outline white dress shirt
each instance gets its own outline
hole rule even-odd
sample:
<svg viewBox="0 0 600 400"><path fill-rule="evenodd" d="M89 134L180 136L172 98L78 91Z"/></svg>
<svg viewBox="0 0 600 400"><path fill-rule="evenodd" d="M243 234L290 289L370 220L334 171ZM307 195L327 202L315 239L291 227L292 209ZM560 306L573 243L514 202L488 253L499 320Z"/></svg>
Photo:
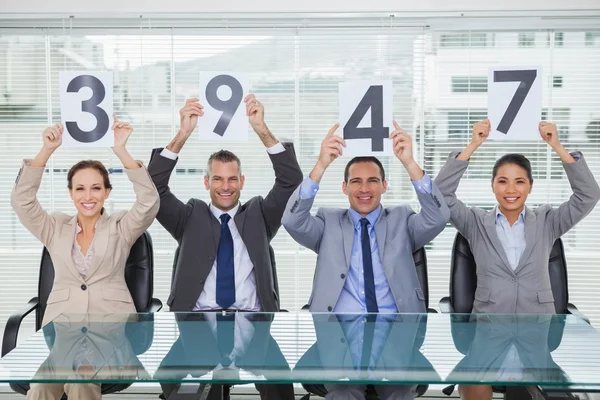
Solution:
<svg viewBox="0 0 600 400"><path fill-rule="evenodd" d="M228 223L229 228L233 239L234 249L234 267L235 289L235 303L228 308L250 311L261 311L260 302L257 295L254 266L249 256L247 249L235 224L234 218L239 209L239 203L236 207L227 212L231 218ZM217 304L216 297L217 261L216 258L213 266L207 278L202 292L199 297L193 310L195 311L221 309L222 307ZM220 222L220 216L225 213L211 204L209 208L216 219Z"/></svg>
<svg viewBox="0 0 600 400"><path fill-rule="evenodd" d="M235 224L234 218L239 209L239 204L234 208L227 212L231 218L228 223L229 228L231 232L234 244L234 269L236 300L229 308L250 311L260 311L261 307L256 288L256 281L253 262L250 259L247 249ZM216 303L216 295L217 260L215 259L213 266L207 278L202 292L199 297L193 310L196 311L220 309L223 308ZM286 151L285 147L279 142L276 144L266 149L269 154L276 154ZM169 150L165 147L159 155L173 160L177 160L178 154ZM224 212L210 204L210 210L215 217L220 223L220 217Z"/></svg>

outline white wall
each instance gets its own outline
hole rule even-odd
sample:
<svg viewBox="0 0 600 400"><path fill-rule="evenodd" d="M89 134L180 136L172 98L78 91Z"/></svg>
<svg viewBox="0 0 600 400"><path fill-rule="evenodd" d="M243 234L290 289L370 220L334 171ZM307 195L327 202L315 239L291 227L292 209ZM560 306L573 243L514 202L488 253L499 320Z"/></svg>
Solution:
<svg viewBox="0 0 600 400"><path fill-rule="evenodd" d="M230 0L212 1L202 0L198 1L182 0L101 0L30 0L26 1L0 0L0 17L12 16L17 17L53 14L57 15L92 16L109 15L113 17L139 15L146 17L151 15L184 14L188 17L198 14L205 17L212 13L378 13L385 14L394 13L400 17L424 15L453 15L457 16L494 15L509 13L513 16L536 15L576 15L587 16L591 13L597 15L600 10L600 1L596 0L507 0L492 2L473 0L448 1L444 0L379 0L375 1L353 0L305 0L301 1L273 0Z"/></svg>

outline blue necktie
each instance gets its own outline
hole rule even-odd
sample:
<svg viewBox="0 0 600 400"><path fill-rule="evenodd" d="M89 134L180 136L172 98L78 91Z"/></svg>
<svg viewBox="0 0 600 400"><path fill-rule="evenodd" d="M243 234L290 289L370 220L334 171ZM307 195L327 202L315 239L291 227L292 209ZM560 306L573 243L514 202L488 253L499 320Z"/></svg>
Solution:
<svg viewBox="0 0 600 400"><path fill-rule="evenodd" d="M235 286L234 263L234 248L233 239L229 228L228 223L231 218L229 214L225 213L220 216L221 224L221 231L220 240L218 248L217 261L216 298L216 303L224 309L228 309L235 301Z"/></svg>
<svg viewBox="0 0 600 400"><path fill-rule="evenodd" d="M374 279L374 275L372 262L370 240L368 229L369 220L365 218L360 219L361 225L361 234L363 266L364 275L365 297L367 309L367 312L372 313L377 313L378 311Z"/></svg>

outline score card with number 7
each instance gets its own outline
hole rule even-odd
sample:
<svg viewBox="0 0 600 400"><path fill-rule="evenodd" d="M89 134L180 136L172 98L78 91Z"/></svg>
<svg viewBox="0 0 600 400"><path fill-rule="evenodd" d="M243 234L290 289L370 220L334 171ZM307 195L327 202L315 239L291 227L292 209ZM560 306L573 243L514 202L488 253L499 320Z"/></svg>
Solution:
<svg viewBox="0 0 600 400"><path fill-rule="evenodd" d="M490 140L527 141L540 141L538 126L541 118L542 102L541 67L522 67L494 67L489 69L488 84L488 115L491 125Z"/></svg>
<svg viewBox="0 0 600 400"><path fill-rule="evenodd" d="M199 99L204 108L204 114L198 121L198 127L200 140L207 140L237 142L248 140L248 118L246 114L246 109L243 99L249 92L248 78L244 74L227 72L200 72L200 92Z"/></svg>

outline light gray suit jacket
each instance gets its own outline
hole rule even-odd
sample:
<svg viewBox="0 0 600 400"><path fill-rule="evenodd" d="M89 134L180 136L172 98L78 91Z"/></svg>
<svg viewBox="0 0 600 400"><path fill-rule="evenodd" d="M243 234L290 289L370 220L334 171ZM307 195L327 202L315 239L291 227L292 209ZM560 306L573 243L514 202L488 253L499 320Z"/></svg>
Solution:
<svg viewBox="0 0 600 400"><path fill-rule="evenodd" d="M574 163L562 164L574 193L568 201L555 208L548 204L539 207L533 210L526 208L525 219L526 247L514 272L511 266L495 229L495 213L475 207L467 207L458 199L455 194L461 178L468 166L468 161L455 160L459 152L452 152L435 180L451 212L450 222L469 242L477 267L477 284L473 309L473 313L555 313L554 301L548 269L549 256L554 242L586 216L594 207L600 198L600 189L581 153L572 153L580 159Z"/></svg>
<svg viewBox="0 0 600 400"><path fill-rule="evenodd" d="M436 237L444 228L449 218L449 210L442 200L441 193L433 183L432 194L417 194L422 208L418 214L406 205L383 209L379 218L374 227L380 254L386 277L400 313L415 312L426 312L425 297L419 282L412 254ZM320 208L315 216L309 214L315 198L299 199L300 186L289 199L282 221L285 228L298 243L312 250L318 254L312 293L309 302L311 312L332 312L344 287L350 264L354 237L354 226L348 209Z"/></svg>

